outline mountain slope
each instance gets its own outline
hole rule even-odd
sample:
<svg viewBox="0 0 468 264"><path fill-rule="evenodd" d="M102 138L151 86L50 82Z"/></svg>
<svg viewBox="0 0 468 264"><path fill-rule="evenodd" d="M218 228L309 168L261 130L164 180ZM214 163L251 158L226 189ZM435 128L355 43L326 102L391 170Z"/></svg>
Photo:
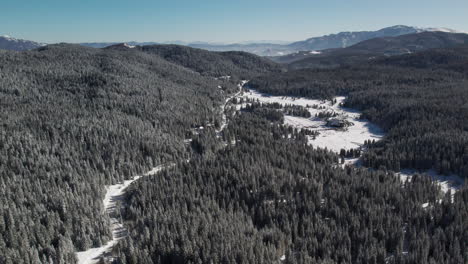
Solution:
<svg viewBox="0 0 468 264"><path fill-rule="evenodd" d="M434 49L386 58L380 58L367 63L359 63L331 69L309 69L291 70L285 73L261 76L250 81L249 85L260 92L282 96L302 96L316 98L332 98L337 95L347 95L346 106L364 111L362 117L379 125L388 132L384 140L375 146L369 155L365 155L365 166L383 167L397 171L403 168L414 168L424 170L433 169L448 175L453 173L468 179L468 131L468 92L467 88L468 49L468 45L439 49Z"/></svg>
<svg viewBox="0 0 468 264"><path fill-rule="evenodd" d="M419 33L405 35L394 37L377 38L364 41L347 48L326 50L319 54L309 54L296 61L291 56L281 59L284 61L293 60L289 65L290 69L311 68L326 68L355 63L363 63L381 56L391 56L405 54L436 48L446 48L464 44L468 44L468 34L460 34L440 32L423 32Z"/></svg>
<svg viewBox="0 0 468 264"><path fill-rule="evenodd" d="M40 47L45 45L43 44L32 41L25 40L13 38L8 36L0 36L0 49L8 50L21 51L34 49Z"/></svg>
<svg viewBox="0 0 468 264"><path fill-rule="evenodd" d="M372 64L381 65L426 69L437 68L447 69L459 72L468 72L468 45L463 45L452 48L436 49L431 49L426 51L409 54L401 56L396 56L381 58L373 62Z"/></svg>
<svg viewBox="0 0 468 264"><path fill-rule="evenodd" d="M333 34L320 37L316 37L308 39L304 41L299 41L287 45L295 50L305 51L310 50L319 50L335 48L343 48L351 46L362 41L374 38L398 36L408 34L416 33L421 31L420 29L413 27L399 25L381 29L376 31L343 32L337 34Z"/></svg>
<svg viewBox="0 0 468 264"><path fill-rule="evenodd" d="M0 127L0 171L2 176L0 180L0 231L5 236L0 236L0 263L75 263L75 251L100 246L111 237L103 212L102 200L106 185L120 182L160 164L176 160L185 160L189 154L183 140L191 132L191 128L211 124L216 127L223 121L218 109L226 93L237 90L235 83L200 74L181 64L186 64L182 58L175 64L158 55L136 49L97 49L67 44L47 46L24 52L0 51ZM231 75L222 56L214 55L214 59L205 63L213 64L226 74ZM254 64L249 64L249 69L242 68L244 64L239 61L234 71L257 71ZM258 58L258 62L273 65L268 61ZM242 54L237 59L242 60Z"/></svg>
<svg viewBox="0 0 468 264"><path fill-rule="evenodd" d="M377 37L393 36L397 36L405 34L409 34L424 31L422 29L406 26L395 26L373 31L349 32L343 32L317 37L310 38L303 41L299 41L284 45L264 43L255 43L244 45L239 44L221 45L214 45L206 44L193 46L196 47L214 51L224 51L239 50L248 52L263 56L282 56L302 51L306 51L321 50L325 49L346 47L357 43L361 41Z"/></svg>
<svg viewBox="0 0 468 264"><path fill-rule="evenodd" d="M79 43L79 45L95 48L105 48L110 46L122 44L119 42L89 42L87 43ZM131 42L126 42L128 45L133 46L137 46L156 45L161 43L153 42L143 42L129 41Z"/></svg>
<svg viewBox="0 0 468 264"><path fill-rule="evenodd" d="M276 71L277 72L281 71L279 65L261 57L249 53L236 51L228 52L212 52L200 49L177 45L154 45L150 46L140 46L135 49L151 54L155 54L163 58L168 61L178 64L191 69L203 75L216 76L221 76L234 75L239 79L248 79L252 76L268 72Z"/></svg>
<svg viewBox="0 0 468 264"><path fill-rule="evenodd" d="M269 56L274 57L292 54L303 51L314 51L335 48L341 48L350 46L362 41L378 37L384 37L404 35L418 32L433 31L440 31L454 33L461 33L458 31L445 28L422 28L399 25L385 28L375 31L342 32L323 36L310 38L306 40L294 42L289 44L262 42L253 42L225 44L201 42L187 42L159 43L162 44L179 44L190 47L203 49L211 51L240 51L252 53L261 56ZM119 43L81 43L81 45L98 48L101 48L117 44ZM144 46L158 44L154 42L128 42L129 45L136 46Z"/></svg>
<svg viewBox="0 0 468 264"><path fill-rule="evenodd" d="M137 183L127 193L125 207L122 216L132 231L127 244L120 244L119 257L126 263L308 263L417 263L427 259L435 263L467 263L468 257L460 248L466 248L463 238L467 236L468 216L468 186L461 187L452 197L450 193L442 195L439 186L424 175L417 175L402 183L396 174L403 166L424 170L432 167L442 173L456 172L468 178L468 117L466 79L461 73L441 71L372 65L365 67L294 71L255 78L249 84L264 91L283 95L320 96L331 99L338 95L349 95L344 104L364 109L363 116L381 124L388 132L388 136L378 143L373 144L370 139L363 145L365 166L373 166L374 170L345 165L343 170L336 162L315 150L322 151L312 140L308 142L302 133L283 124L281 112L276 104L252 104L233 116L227 128L227 135L234 141L216 155L182 164L171 170ZM279 117L273 118L271 113L280 113ZM288 99L305 102L298 97ZM208 137L205 142L214 141Z"/></svg>

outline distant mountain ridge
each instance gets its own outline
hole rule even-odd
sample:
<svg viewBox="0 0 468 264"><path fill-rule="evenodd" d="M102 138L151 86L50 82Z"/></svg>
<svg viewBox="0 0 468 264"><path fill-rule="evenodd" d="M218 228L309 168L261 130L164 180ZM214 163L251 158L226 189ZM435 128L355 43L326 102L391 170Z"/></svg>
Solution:
<svg viewBox="0 0 468 264"><path fill-rule="evenodd" d="M437 31L449 33L467 33L464 32L446 28L425 28L413 27L401 25L393 26L374 31L344 32L318 37L311 38L306 40L292 43L289 46L302 51L315 50L320 50L334 48L344 48L369 39L385 37L393 37L410 34L429 31L430 32Z"/></svg>
<svg viewBox="0 0 468 264"><path fill-rule="evenodd" d="M468 33L466 32L445 28L428 28L414 27L402 25L397 25L395 26L388 27L375 31L339 32L341 33L333 34L317 37L313 37L302 41L298 41L288 44L260 43L238 44L219 45L205 44L189 44L189 46L205 49L212 51L231 51L233 50L249 52L262 56L282 56L295 53L304 52L317 51L335 48L341 48L348 47L363 41L370 39L382 37L392 37L429 31L438 31L450 33Z"/></svg>
<svg viewBox="0 0 468 264"><path fill-rule="evenodd" d="M204 42L200 41L192 42L175 41L171 42L134 42L136 41L127 42L128 45L137 46L143 46L159 44L176 44L213 51L242 51L252 53L261 56L266 56L275 57L298 53L307 53L311 51L317 51L335 48L345 48L366 40L381 37L392 37L423 32L430 31L437 31L451 33L467 33L467 32L441 27L424 28L401 25L397 25L374 31L341 32L336 34L331 34L318 37L313 37L302 41L298 41L290 43L281 43L277 41L272 42L262 41L256 42L250 41L228 44ZM81 45L98 48L119 44L115 42L109 43L81 43Z"/></svg>
<svg viewBox="0 0 468 264"><path fill-rule="evenodd" d="M151 42L143 42L131 41L126 43L131 46L144 46L162 44L176 44L213 51L242 51L252 53L261 56L266 56L275 57L304 52L325 50L335 48L344 48L369 39L384 37L392 37L428 31L438 31L450 33L467 33L467 32L441 27L426 28L397 25L374 31L341 32L317 37L313 37L305 40L289 43L278 41L247 41L229 44L198 41L193 42L177 41ZM20 40L8 37L0 37L0 49L19 50L29 50L45 45L34 41ZM79 45L96 48L102 48L118 44L123 42L86 42Z"/></svg>
<svg viewBox="0 0 468 264"><path fill-rule="evenodd" d="M360 42L352 46L345 48L323 50L320 54L306 54L300 53L300 55L293 57L294 54L273 59L280 62L289 63L289 69L316 68L327 68L358 63L363 63L381 57L388 57L398 55L409 54L430 49L439 48L449 48L468 44L468 34L456 33L450 33L436 31L432 32L423 32L412 34L403 35L395 37L388 37L376 38Z"/></svg>
<svg viewBox="0 0 468 264"><path fill-rule="evenodd" d="M309 50L321 50L333 48L344 48L353 45L362 41L374 38L381 37L385 37L398 36L406 34L410 34L420 32L418 28L400 25L381 29L376 31L343 32L337 34L333 34L327 35L320 37L316 37L310 38L304 41L300 41L292 43L288 45L296 50L304 51Z"/></svg>
<svg viewBox="0 0 468 264"><path fill-rule="evenodd" d="M14 38L7 35L3 35L5 36L0 36L0 49L10 50L21 51L34 49L45 45L45 44L27 40L19 39Z"/></svg>

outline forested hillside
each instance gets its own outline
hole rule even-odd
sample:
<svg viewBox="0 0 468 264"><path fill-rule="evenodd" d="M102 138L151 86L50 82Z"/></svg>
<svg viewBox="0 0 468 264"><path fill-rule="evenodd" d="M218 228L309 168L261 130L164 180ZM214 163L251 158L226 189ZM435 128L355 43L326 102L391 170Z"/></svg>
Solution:
<svg viewBox="0 0 468 264"><path fill-rule="evenodd" d="M256 56L240 52L214 53L175 45L136 47L117 45L104 49L94 49L75 45L59 44L25 52L0 51L0 258L0 263L76 263L75 251L99 246L110 238L109 225L102 203L106 185L131 177L163 163L174 162L176 166L138 181L128 189L121 214L130 235L113 248L114 263L445 263L467 263L468 190L466 184L452 198L451 193L441 194L439 186L426 177L415 176L404 184L392 173L402 168L435 169L441 173L455 173L468 178L468 115L467 48L445 49L376 60L368 64L321 70L283 71L279 66ZM251 78L250 87L275 95L291 95L331 99L337 95L347 95L346 106L360 109L363 117L383 127L387 133L383 141L366 143L362 161L369 169L341 165L338 154L308 146L306 132L283 125L284 116L277 105L254 103L238 112L228 107L225 112L229 122L223 132L218 131L222 118L219 110L228 94L237 90L237 80ZM287 106L283 112L304 116L304 109Z"/></svg>
<svg viewBox="0 0 468 264"><path fill-rule="evenodd" d="M183 141L192 126L221 123L218 109L226 92L236 90L234 82L214 79L220 74L241 76L248 71L253 74L277 68L274 64L246 54L237 54L233 60L217 55L210 61L197 60L200 69L214 67L219 72L205 72L202 76L181 59L177 61L168 61L159 56L137 49L120 50L112 49L95 49L72 45L61 44L48 46L29 52L14 52L0 51L0 250L0 263L75 263L74 251L98 246L110 238L107 221L103 212L102 199L105 193L104 186L143 172L152 167L165 162L183 159L187 154ZM191 60L190 53L185 59ZM244 56L248 62L242 62Z"/></svg>
<svg viewBox="0 0 468 264"><path fill-rule="evenodd" d="M403 168L414 168L424 170L432 168L443 174L454 173L468 178L468 88L466 67L467 47L450 49L435 50L384 59L364 65L357 65L325 70L304 70L292 71L282 74L273 74L256 78L250 82L250 86L262 92L278 95L293 95L320 98L330 98L336 95L347 95L346 106L363 110L362 117L381 125L388 133L384 140L374 145L369 145L370 149L363 157L365 165L377 168L381 167L398 171Z"/></svg>
<svg viewBox="0 0 468 264"><path fill-rule="evenodd" d="M172 62L194 70L202 75L215 76L230 76L234 77L238 80L247 80L254 76L263 73L278 72L282 71L279 65L270 61L249 53L236 51L224 52L211 52L205 50L175 45L153 45L136 47L146 53L156 54L168 61Z"/></svg>
<svg viewBox="0 0 468 264"><path fill-rule="evenodd" d="M199 138L205 150L197 152L201 155L188 163L180 163L175 167L160 174L143 180L132 186L127 195L127 208L122 212L131 232L130 237L114 250L119 257L116 263L377 263L464 263L468 258L465 251L468 219L468 192L466 188L457 192L451 204L450 194L442 197L437 186L426 177L415 177L403 187L399 179L384 171L333 166L338 160L337 155L321 150L315 150L308 145L304 134L282 125L282 119L271 118L270 113L278 111L270 106L246 110L232 119L224 135L224 139L231 144L212 153L217 149L209 132Z"/></svg>
<svg viewBox="0 0 468 264"><path fill-rule="evenodd" d="M408 34L395 37L389 37L375 38L367 40L346 48L325 50L318 54L311 53L300 56L294 56L290 55L283 58L276 58L276 61L285 61L291 63L287 66L291 69L316 68L335 68L341 66L357 64L359 63L364 64L370 61L384 57L389 57L397 55L408 54L436 48L452 48L461 45L468 45L468 34L460 34L441 32L421 32L423 33Z"/></svg>

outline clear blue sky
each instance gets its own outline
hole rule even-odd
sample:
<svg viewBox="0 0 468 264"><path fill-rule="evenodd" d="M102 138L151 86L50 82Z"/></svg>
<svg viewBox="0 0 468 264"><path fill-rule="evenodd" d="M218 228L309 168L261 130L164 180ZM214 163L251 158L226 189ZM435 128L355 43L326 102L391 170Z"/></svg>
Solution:
<svg viewBox="0 0 468 264"><path fill-rule="evenodd" d="M236 42L251 40L301 40L310 37L343 31L366 30L373 30L388 26L400 24L415 26L439 26L468 31L468 0L319 0L173 0L169 1L151 0L0 0L0 34L49 43L60 42L89 42L112 41L170 41L174 40L193 41Z"/></svg>

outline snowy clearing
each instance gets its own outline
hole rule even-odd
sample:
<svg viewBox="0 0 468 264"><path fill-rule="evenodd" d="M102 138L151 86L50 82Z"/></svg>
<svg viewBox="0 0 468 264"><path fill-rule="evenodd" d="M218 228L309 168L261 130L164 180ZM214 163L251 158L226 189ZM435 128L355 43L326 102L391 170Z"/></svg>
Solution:
<svg viewBox="0 0 468 264"><path fill-rule="evenodd" d="M423 172L419 172L415 170L406 169L395 174L403 182L407 181L405 180L411 181L411 178L416 174L423 174L428 176L440 186L441 192L445 194L450 190L452 194L452 199L455 192L464 184L464 180L460 176L452 174L453 175L443 175L439 174L434 170L428 170Z"/></svg>
<svg viewBox="0 0 468 264"><path fill-rule="evenodd" d="M362 146L365 140L380 140L384 135L383 131L377 126L371 123L367 120L359 119L360 113L359 111L341 106L346 97L335 97L336 103L329 101L287 96L272 96L267 94L263 94L251 89L241 97L246 98L254 99L264 103L278 103L282 105L297 105L306 107L311 114L311 118L298 117L285 115L284 123L290 126L300 129L306 129L319 132L320 134L314 138L309 136L309 144L315 147L322 148L326 148L339 153L342 148L348 150L354 148L358 148ZM446 176L438 174L432 169L423 173L431 177L434 181L438 183L443 193L447 193L449 189L454 193L460 188L464 181L459 176L455 175ZM314 117L321 112L335 112L338 116L354 124L344 129L337 129L327 126L326 121L320 118ZM415 170L403 170L396 174L403 183L407 179L411 180L411 177L418 172ZM349 165L356 165L360 162L358 158L347 158L342 166Z"/></svg>
<svg viewBox="0 0 468 264"><path fill-rule="evenodd" d="M311 118L292 116L285 115L285 124L300 129L307 129L313 131L318 131L320 134L314 138L309 135L309 144L315 147L324 148L337 152L343 149L347 150L361 147L365 140L379 140L384 136L383 132L380 128L366 120L359 119L360 112L352 109L341 107L341 103L345 101L345 97L335 97L336 103L332 103L331 101L310 99L298 97L276 96L272 96L260 93L254 90L244 93L243 97L257 100L266 103L278 103L282 105L297 105L306 107L311 114ZM344 129L337 129L329 127L324 119L314 117L321 112L331 112L335 113L341 118L354 124Z"/></svg>
<svg viewBox="0 0 468 264"><path fill-rule="evenodd" d="M163 169L172 165L161 165L154 168L142 176L136 176L129 180L125 180L124 182L111 185L106 187L106 192L105 197L103 200L104 207L110 219L110 228L112 232L112 240L109 241L104 245L98 248L92 248L85 251L75 253L77 254L78 264L92 264L97 263L103 255L111 251L112 247L120 240L126 237L128 232L121 221L120 212L118 206L118 202L122 200L126 189L129 186L134 182L144 176L154 175Z"/></svg>

